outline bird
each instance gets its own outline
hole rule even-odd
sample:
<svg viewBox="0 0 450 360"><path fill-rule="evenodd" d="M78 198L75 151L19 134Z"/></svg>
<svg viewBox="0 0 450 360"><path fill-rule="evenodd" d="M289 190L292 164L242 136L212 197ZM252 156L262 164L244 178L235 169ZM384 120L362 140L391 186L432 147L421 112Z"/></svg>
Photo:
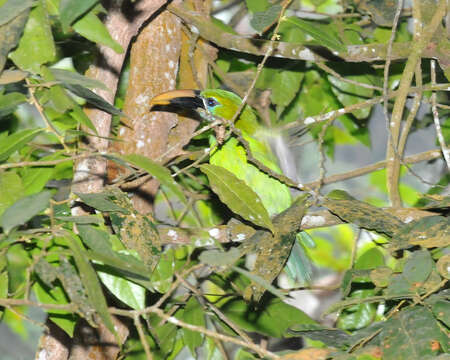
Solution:
<svg viewBox="0 0 450 360"><path fill-rule="evenodd" d="M263 172L254 165L248 162L247 155L243 147L236 138L231 137L220 147L212 151L210 155L210 164L222 166L247 184L257 193L270 216L277 214L291 205L291 195L288 187L272 177ZM211 116L231 120L242 103L242 99L234 93L226 90L218 89L208 89L203 91L195 90L176 90L163 93L153 98L150 103L151 107L158 105L174 106L183 109L196 110L205 120L211 120ZM248 143L253 156L264 165L276 173L281 173L277 160L269 145L269 133L259 123L255 113L250 106L245 105L234 126L241 131L243 137Z"/></svg>
<svg viewBox="0 0 450 360"><path fill-rule="evenodd" d="M246 183L259 197L271 217L287 209L292 203L292 196L288 186L264 172L248 160L248 154L243 146L236 137L231 136L220 146L211 146L209 162L214 165L220 166L231 172L238 178ZM150 103L150 107L159 106L172 106L185 110L189 109L195 111L207 121L211 121L215 118L220 118L231 121L242 104L242 99L234 93L226 90L218 89L194 90L186 89L184 90L173 90L155 96ZM271 137L279 135L271 129L267 129L259 123L256 115L252 108L246 104L233 125L242 132L242 136L247 142L253 157L276 174L282 173L270 144ZM306 256L304 249L295 242L286 270L289 276L294 280L298 280L302 283L308 283L310 279L311 266Z"/></svg>

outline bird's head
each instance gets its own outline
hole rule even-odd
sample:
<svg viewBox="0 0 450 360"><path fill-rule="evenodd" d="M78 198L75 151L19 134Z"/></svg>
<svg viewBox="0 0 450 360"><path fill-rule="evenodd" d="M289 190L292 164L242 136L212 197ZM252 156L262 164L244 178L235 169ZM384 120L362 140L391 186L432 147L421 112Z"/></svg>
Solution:
<svg viewBox="0 0 450 360"><path fill-rule="evenodd" d="M208 113L223 118L227 120L231 120L238 109L242 101L240 97L233 93L225 90L217 89L208 89L203 91L195 90L176 90L163 93L154 97L150 102L151 107L158 105L163 106L175 106L184 109L192 109L199 112L202 116L208 119ZM250 107L245 106L240 116L240 120L253 123L257 120Z"/></svg>

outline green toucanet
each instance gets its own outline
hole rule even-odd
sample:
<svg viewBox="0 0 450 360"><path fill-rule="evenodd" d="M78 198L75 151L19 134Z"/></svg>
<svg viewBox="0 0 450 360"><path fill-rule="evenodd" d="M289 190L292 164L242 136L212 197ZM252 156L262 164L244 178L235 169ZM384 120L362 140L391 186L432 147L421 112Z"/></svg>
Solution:
<svg viewBox="0 0 450 360"><path fill-rule="evenodd" d="M211 164L221 166L231 172L254 190L271 216L275 215L283 211L291 205L292 199L289 189L286 185L262 171L256 166L248 162L246 151L235 137L230 137L219 147L214 147L209 160ZM211 115L231 121L242 103L242 99L234 93L218 89L208 89L203 91L195 90L176 90L167 92L154 97L151 102L151 106L162 105L175 106L182 109L193 109L206 119L211 119ZM257 116L247 104L242 110L234 125L242 132L242 136L248 143L253 157L276 173L281 173L277 160L269 144L269 139L273 134L258 123ZM290 276L304 282L309 280L309 263L305 257L304 250L296 244L288 264L288 272Z"/></svg>

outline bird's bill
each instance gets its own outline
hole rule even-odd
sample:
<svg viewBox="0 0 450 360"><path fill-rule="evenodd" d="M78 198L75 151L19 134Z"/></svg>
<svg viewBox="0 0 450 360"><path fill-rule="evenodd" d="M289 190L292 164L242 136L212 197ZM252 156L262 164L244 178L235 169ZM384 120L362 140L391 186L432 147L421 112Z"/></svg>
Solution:
<svg viewBox="0 0 450 360"><path fill-rule="evenodd" d="M203 101L200 96L200 91L196 90L173 90L158 95L153 98L150 103L151 108L158 105L162 106L173 105L178 106L184 108L188 108L195 109L204 107Z"/></svg>

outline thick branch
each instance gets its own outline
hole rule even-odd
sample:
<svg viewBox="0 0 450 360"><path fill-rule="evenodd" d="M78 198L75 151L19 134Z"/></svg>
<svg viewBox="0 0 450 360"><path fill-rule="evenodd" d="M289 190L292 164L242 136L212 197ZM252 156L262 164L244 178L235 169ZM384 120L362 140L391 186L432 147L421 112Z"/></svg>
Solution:
<svg viewBox="0 0 450 360"><path fill-rule="evenodd" d="M205 39L221 47L241 52L262 56L265 54L270 47L274 48L272 56L277 57L300 60L312 61L316 62L329 60L334 57L338 57L348 62L369 62L382 60L386 59L387 51L387 46L383 44L349 45L346 52L335 52L331 53L326 57L312 51L314 46L306 44L254 39L228 33L225 32L196 12L190 11L181 6L170 4L168 9L183 20L186 24L190 25L192 31L198 33ZM408 57L414 44L413 42L407 42L403 43L394 43L392 47L391 60L404 59ZM443 55L437 52L436 47L429 47L422 52L422 56L432 58Z"/></svg>

